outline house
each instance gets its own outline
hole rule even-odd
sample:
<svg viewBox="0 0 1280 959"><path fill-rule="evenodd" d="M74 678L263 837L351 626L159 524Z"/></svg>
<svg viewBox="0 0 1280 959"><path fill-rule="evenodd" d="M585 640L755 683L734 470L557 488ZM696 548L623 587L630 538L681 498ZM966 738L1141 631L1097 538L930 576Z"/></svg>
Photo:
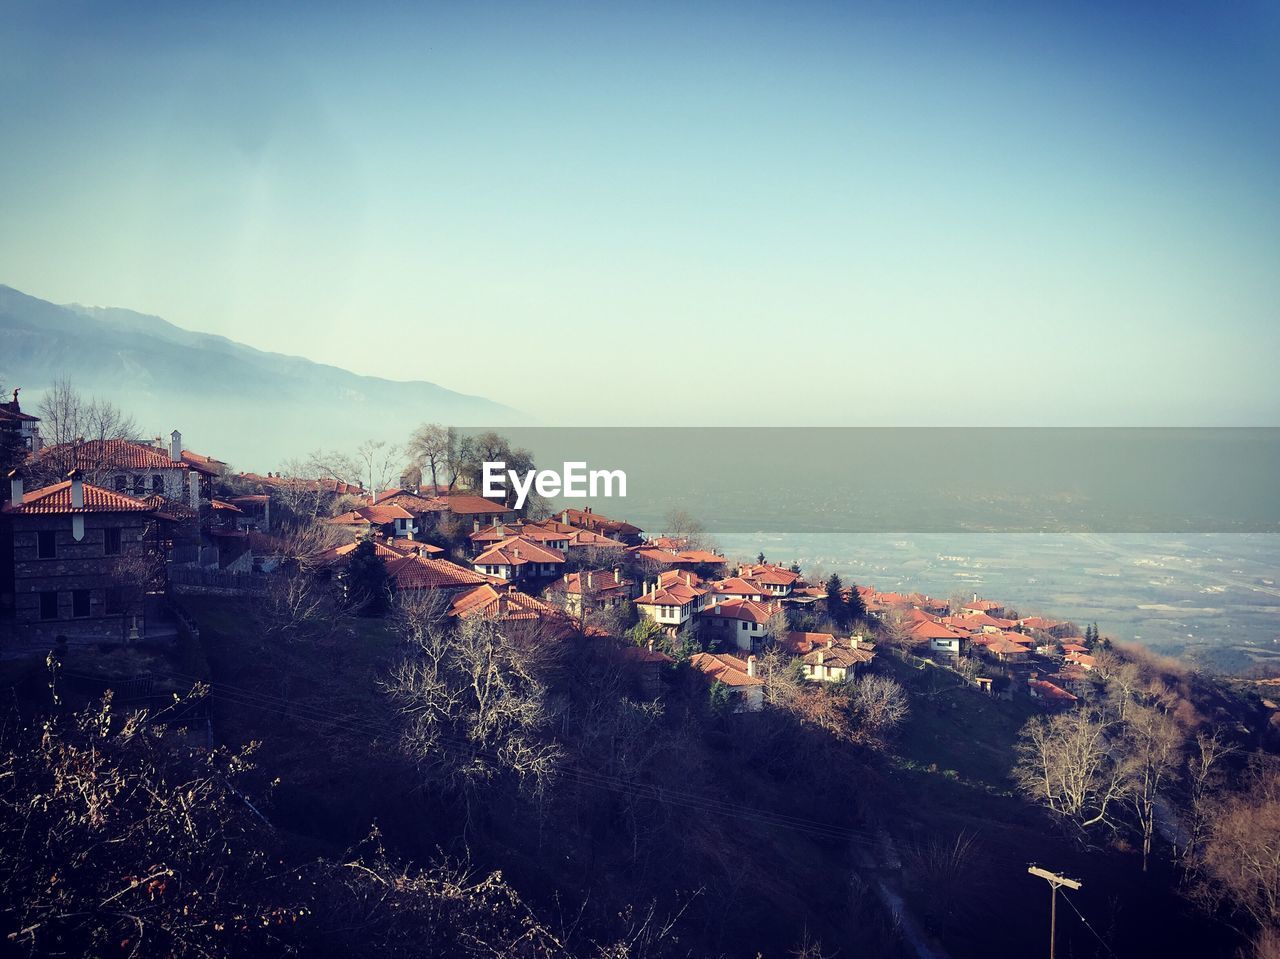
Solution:
<svg viewBox="0 0 1280 959"><path fill-rule="evenodd" d="M1003 605L995 601L982 599L975 593L970 601L962 603L959 612L968 615L986 614L993 617L1000 617L1004 610Z"/></svg>
<svg viewBox="0 0 1280 959"><path fill-rule="evenodd" d="M769 564L742 565L737 573L739 577L758 583L772 596L781 597L788 596L800 579L800 574L785 568Z"/></svg>
<svg viewBox="0 0 1280 959"><path fill-rule="evenodd" d="M44 447L32 457L31 464L35 470L53 471L63 476L76 469L85 480L114 491L139 497L157 493L169 501L183 503L198 510L202 501L211 498L211 477L218 475L213 467L184 458L181 433L175 429L166 448L158 438L153 444L123 439L92 440L57 444Z"/></svg>
<svg viewBox="0 0 1280 959"><path fill-rule="evenodd" d="M0 511L0 618L9 620L20 643L48 643L60 636L78 642L115 641L144 636L160 620L158 604L152 599L166 589L163 525L172 521L140 498L85 483L76 470L64 481L27 493L16 470L11 476L10 500Z"/></svg>
<svg viewBox="0 0 1280 959"><path fill-rule="evenodd" d="M509 581L550 578L559 575L565 563L564 553L559 550L546 547L522 536L515 536L495 543L476 556L472 562L473 568L479 573Z"/></svg>
<svg viewBox="0 0 1280 959"><path fill-rule="evenodd" d="M802 658L805 677L813 681L840 682L853 678L858 670L870 664L876 655L872 649L863 648L861 638L857 636L851 637L847 643L838 644L834 636L828 635L826 642L819 644Z"/></svg>
<svg viewBox="0 0 1280 959"><path fill-rule="evenodd" d="M473 526L477 520L480 524L505 523L515 522L518 517L517 512L504 504L474 494L456 492L443 498L447 513L467 526Z"/></svg>
<svg viewBox="0 0 1280 959"><path fill-rule="evenodd" d="M565 552L570 548L571 534L563 528L551 529L539 524L520 522L501 524L496 522L489 526L482 528L477 519L473 524L473 531L468 538L474 556L490 548L494 544L513 537L521 537L551 549Z"/></svg>
<svg viewBox="0 0 1280 959"><path fill-rule="evenodd" d="M1038 616L1025 617L1016 621L1016 626L1022 633L1044 632L1053 637L1066 639L1072 628L1071 622L1050 619Z"/></svg>
<svg viewBox="0 0 1280 959"><path fill-rule="evenodd" d="M782 604L773 600L761 602L748 599L735 598L704 607L699 614L699 622L706 627L709 634L717 639L731 643L743 652L757 652L765 638L767 625L774 616L782 613Z"/></svg>
<svg viewBox="0 0 1280 959"><path fill-rule="evenodd" d="M751 600L761 602L768 598L771 594L765 587L758 583L738 576L707 583L707 587L709 592L708 599L710 603L716 603L731 599Z"/></svg>
<svg viewBox="0 0 1280 959"><path fill-rule="evenodd" d="M587 570L566 574L548 590L548 594L562 596L565 609L570 615L581 617L584 611L596 613L621 607L634 596L635 582L624 577L618 567L612 570Z"/></svg>
<svg viewBox="0 0 1280 959"><path fill-rule="evenodd" d="M41 448L41 439L39 428L40 418L22 411L18 396L21 388L15 388L12 392L12 399L0 403L0 430L11 432L16 434L21 445L30 453L38 453Z"/></svg>
<svg viewBox="0 0 1280 959"><path fill-rule="evenodd" d="M455 591L486 583L488 579L467 568L443 559L418 555L411 555L387 560L386 567L388 578L396 592L413 590L432 591Z"/></svg>
<svg viewBox="0 0 1280 959"><path fill-rule="evenodd" d="M647 648L625 643L619 643L614 654L643 699L655 699L661 694L661 680L663 667L673 665L674 661L671 657L653 648L653 644L651 640Z"/></svg>
<svg viewBox="0 0 1280 959"><path fill-rule="evenodd" d="M340 529L355 538L361 538L367 535L376 534L391 538L413 539L420 531L413 513L396 504L374 504L360 507L325 520L327 525Z"/></svg>
<svg viewBox="0 0 1280 959"><path fill-rule="evenodd" d="M1014 663L1026 661L1029 655L1029 650L1025 645L1012 641L1005 636L993 637L981 644L987 654L1001 662Z"/></svg>
<svg viewBox="0 0 1280 959"><path fill-rule="evenodd" d="M663 574L641 595L634 600L639 614L652 620L669 632L675 632L703 608L707 592L700 585L696 575L686 572L672 572Z"/></svg>
<svg viewBox="0 0 1280 959"><path fill-rule="evenodd" d="M926 617L907 627L907 638L916 646L945 655L958 655L963 652L965 642L970 638L968 634L953 627Z"/></svg>
<svg viewBox="0 0 1280 959"><path fill-rule="evenodd" d="M1039 678L1033 673L1028 680L1028 692L1031 698L1037 701L1047 709L1063 709L1072 707L1078 700L1076 696L1054 684Z"/></svg>
<svg viewBox="0 0 1280 959"><path fill-rule="evenodd" d="M445 498L436 496L426 496L402 489L386 490L374 498L373 506L394 506L403 509L412 516L419 534L424 533L435 525L439 517L449 512Z"/></svg>
<svg viewBox="0 0 1280 959"><path fill-rule="evenodd" d="M965 629L943 623L938 623L948 631L949 635L933 631L929 638L929 650L930 654L941 659L955 659L962 655L970 641L971 633Z"/></svg>
<svg viewBox="0 0 1280 959"><path fill-rule="evenodd" d="M581 509L566 509L561 512L559 518L562 523L599 534L631 546L639 545L641 541L642 529L624 521L615 520L594 512L591 506Z"/></svg>
<svg viewBox="0 0 1280 959"><path fill-rule="evenodd" d="M1064 657L1065 661L1078 666L1086 670L1091 671L1095 668L1095 660L1093 655L1082 652L1067 652Z"/></svg>
<svg viewBox="0 0 1280 959"><path fill-rule="evenodd" d="M763 710L764 696L764 682L757 675L757 660L753 654L744 660L731 654L702 652L694 655L689 660L690 666L700 674L708 684L721 683L729 691L733 712L757 712Z"/></svg>
<svg viewBox="0 0 1280 959"><path fill-rule="evenodd" d="M563 614L548 604L508 585L485 583L460 593L454 598L449 610L449 615L461 619L477 617L505 622L546 620L563 625Z"/></svg>
<svg viewBox="0 0 1280 959"><path fill-rule="evenodd" d="M631 547L632 556L638 561L647 564L649 568L656 566L674 568L681 565L681 559L678 553L649 546Z"/></svg>
<svg viewBox="0 0 1280 959"><path fill-rule="evenodd" d="M1078 696L1093 687L1094 683L1089 670L1074 664L1066 664L1061 667L1057 673L1047 677L1054 684Z"/></svg>
<svg viewBox="0 0 1280 959"><path fill-rule="evenodd" d="M266 533L271 531L270 503L272 498L266 494L251 494L227 498L227 503L239 510L240 515L235 518L237 528L249 530L255 530Z"/></svg>

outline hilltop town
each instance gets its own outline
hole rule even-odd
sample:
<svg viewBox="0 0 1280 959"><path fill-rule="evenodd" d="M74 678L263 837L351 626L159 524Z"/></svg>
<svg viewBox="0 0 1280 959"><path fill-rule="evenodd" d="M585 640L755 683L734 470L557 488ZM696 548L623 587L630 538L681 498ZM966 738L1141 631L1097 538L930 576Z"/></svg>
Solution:
<svg viewBox="0 0 1280 959"><path fill-rule="evenodd" d="M398 452L371 443L358 461L325 454L263 474L240 472L175 429L166 437L138 438L128 415L66 389L53 428L13 396L0 407L6 481L0 509L0 644L21 715L91 707L105 694L221 749L261 742L266 760L274 806L247 805L285 847L337 848L377 822L401 857L420 862L440 847L511 875L544 914L561 893L577 895L591 944L529 954L822 954L832 945L890 955L967 955L1042 940L1042 894L1025 865L1046 856L1082 873L1093 918L1132 883L1140 883L1104 938L1085 920L1063 933L1081 956L1150 940L1149 917L1172 916L1162 937L1236 946L1215 924L1243 921L1262 942L1271 926L1264 869L1243 878L1223 866L1265 840L1238 831L1280 780L1268 757L1277 707L1253 689L1211 678L1104 637L1098 627L1011 608L996 597L888 593L832 575L816 582L783 557L726 557L697 519L673 509L663 530L643 530L620 515L477 495L475 479L485 459L528 457L492 433L473 438L427 424ZM1004 924L996 938L976 934L975 918ZM766 933L749 920L761 908L776 918Z"/></svg>

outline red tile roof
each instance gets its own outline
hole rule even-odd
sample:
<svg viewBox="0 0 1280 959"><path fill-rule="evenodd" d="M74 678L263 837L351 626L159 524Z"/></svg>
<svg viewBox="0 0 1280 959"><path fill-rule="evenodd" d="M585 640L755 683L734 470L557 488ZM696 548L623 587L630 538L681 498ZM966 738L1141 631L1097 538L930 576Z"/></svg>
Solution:
<svg viewBox="0 0 1280 959"><path fill-rule="evenodd" d="M7 503L3 508L4 513L23 515L50 515L100 513L153 513L155 509L144 500L89 484L83 484L83 507L73 507L71 497L72 480L68 480L28 493L24 495L22 504Z"/></svg>
<svg viewBox="0 0 1280 959"><path fill-rule="evenodd" d="M642 529L624 521L611 519L603 515L595 513L591 508L581 509L566 509L559 514L561 521L577 527L609 535L636 535L642 532Z"/></svg>
<svg viewBox="0 0 1280 959"><path fill-rule="evenodd" d="M444 498L448 511L458 515L487 515L511 512L505 505L491 501L477 495L458 493Z"/></svg>
<svg viewBox="0 0 1280 959"><path fill-rule="evenodd" d="M543 563L561 563L565 561L564 554L559 550L543 546L520 536L498 541L478 555L473 561L473 565L496 565L519 566L530 562Z"/></svg>
<svg viewBox="0 0 1280 959"><path fill-rule="evenodd" d="M182 450L181 455L184 462L194 470L208 476L220 476L227 466L225 462L187 450Z"/></svg>
<svg viewBox="0 0 1280 959"><path fill-rule="evenodd" d="M1076 696L1045 680L1036 679L1027 681L1029 688L1035 696L1050 702L1065 704L1077 702Z"/></svg>
<svg viewBox="0 0 1280 959"><path fill-rule="evenodd" d="M704 609L701 615L713 617L739 620L763 624L767 622L769 618L782 609L781 604L776 601L759 602L747 599L733 598Z"/></svg>
<svg viewBox="0 0 1280 959"><path fill-rule="evenodd" d="M588 596L597 596L601 594L622 590L634 585L633 581L619 574L615 580L616 570L588 570L566 574L555 584L567 594L580 595L585 585Z"/></svg>
<svg viewBox="0 0 1280 959"><path fill-rule="evenodd" d="M374 499L374 506L399 506L414 515L421 515L427 513L439 513L448 511L448 505L443 497L426 497L406 491L398 490L385 491Z"/></svg>
<svg viewBox="0 0 1280 959"><path fill-rule="evenodd" d="M485 584L459 594L454 600L449 611L450 615L462 618L478 616L506 621L519 620L562 619L560 611L533 597L514 589Z"/></svg>
<svg viewBox="0 0 1280 959"><path fill-rule="evenodd" d="M714 681L719 681L728 686L735 687L764 686L762 678L748 676L748 663L737 657L729 654L717 654L701 652L693 655L690 659L690 665Z"/></svg>
<svg viewBox="0 0 1280 959"><path fill-rule="evenodd" d="M451 589L477 585L488 582L488 578L466 568L442 559L426 557L410 556L387 561L387 573L399 589Z"/></svg>
<svg viewBox="0 0 1280 959"><path fill-rule="evenodd" d="M766 585L790 586L800 579L800 575L788 569L769 564L756 564L742 567L739 572L741 576Z"/></svg>
<svg viewBox="0 0 1280 959"><path fill-rule="evenodd" d="M795 655L803 655L820 646L824 647L830 642L836 642L833 634L829 633L796 631L788 632L786 637L780 641L780 645Z"/></svg>
<svg viewBox="0 0 1280 959"><path fill-rule="evenodd" d="M57 444L45 447L32 457L35 462L54 461L67 470L74 468L85 469L117 469L147 471L166 469L188 470L192 465L182 460L175 461L170 458L169 452L146 443L122 439L109 439Z"/></svg>

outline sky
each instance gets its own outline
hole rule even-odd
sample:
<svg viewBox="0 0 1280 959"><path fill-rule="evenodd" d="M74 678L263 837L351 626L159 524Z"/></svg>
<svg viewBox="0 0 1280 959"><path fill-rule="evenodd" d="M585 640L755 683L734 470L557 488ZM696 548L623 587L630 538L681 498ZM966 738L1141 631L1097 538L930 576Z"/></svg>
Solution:
<svg viewBox="0 0 1280 959"><path fill-rule="evenodd" d="M128 307L250 344L395 379L422 379L494 399L554 425L1280 425L1280 31L1280 7L1266 3L630 3L70 3L0 0L0 282L52 301Z"/></svg>

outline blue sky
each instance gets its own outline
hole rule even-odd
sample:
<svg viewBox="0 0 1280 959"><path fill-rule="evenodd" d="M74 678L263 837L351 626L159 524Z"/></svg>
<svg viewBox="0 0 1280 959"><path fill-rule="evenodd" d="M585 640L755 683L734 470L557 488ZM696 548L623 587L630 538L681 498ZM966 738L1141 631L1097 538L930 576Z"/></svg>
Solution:
<svg viewBox="0 0 1280 959"><path fill-rule="evenodd" d="M46 299L131 307L258 346L395 378L421 378L502 401L557 424L1280 424L1280 268L1280 8L1263 4L544 4L71 4L7 3L0 43L0 281Z"/></svg>

